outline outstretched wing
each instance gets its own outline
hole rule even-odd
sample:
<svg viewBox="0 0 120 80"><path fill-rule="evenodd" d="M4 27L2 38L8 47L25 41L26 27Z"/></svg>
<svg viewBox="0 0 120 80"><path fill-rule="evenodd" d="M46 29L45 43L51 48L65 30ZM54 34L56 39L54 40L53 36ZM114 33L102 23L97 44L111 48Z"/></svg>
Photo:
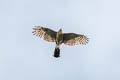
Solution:
<svg viewBox="0 0 120 80"><path fill-rule="evenodd" d="M88 39L86 36L78 34L72 33L67 33L63 34L63 42L64 44L72 46L80 44L87 44L89 40Z"/></svg>
<svg viewBox="0 0 120 80"><path fill-rule="evenodd" d="M32 35L35 35L49 42L55 42L56 40L56 32L48 28L46 28L39 26L34 26L36 27L32 29L35 31L31 32L34 34Z"/></svg>

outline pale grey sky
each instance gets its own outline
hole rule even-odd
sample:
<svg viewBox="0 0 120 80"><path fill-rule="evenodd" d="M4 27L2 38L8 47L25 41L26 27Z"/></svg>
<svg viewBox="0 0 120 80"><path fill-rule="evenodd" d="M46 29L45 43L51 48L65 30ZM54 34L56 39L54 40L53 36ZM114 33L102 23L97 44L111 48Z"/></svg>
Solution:
<svg viewBox="0 0 120 80"><path fill-rule="evenodd" d="M0 80L120 80L120 9L119 0L0 0ZM55 59L53 56L55 45L56 44L47 42L37 37L32 35L32 29L35 25L39 25L47 27L57 31L61 28L63 29L63 32L74 32L87 35L91 39L88 45L84 46L78 45L80 46L70 47L62 44L61 51L61 56L59 59Z"/></svg>

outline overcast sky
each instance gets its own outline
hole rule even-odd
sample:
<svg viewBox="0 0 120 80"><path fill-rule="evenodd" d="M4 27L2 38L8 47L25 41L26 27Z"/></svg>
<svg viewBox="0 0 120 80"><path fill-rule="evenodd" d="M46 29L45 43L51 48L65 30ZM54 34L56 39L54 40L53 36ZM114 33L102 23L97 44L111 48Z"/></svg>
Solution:
<svg viewBox="0 0 120 80"><path fill-rule="evenodd" d="M120 80L120 0L0 0L0 80ZM84 46L79 45L79 46L70 47L63 44L61 47L61 54L59 59L53 58L53 54L55 47L55 43L50 43L43 40L37 37L32 35L32 28L37 25L47 27L57 31L61 28L63 29L63 32L74 32L79 34L83 34L87 35L90 39L89 44Z"/></svg>

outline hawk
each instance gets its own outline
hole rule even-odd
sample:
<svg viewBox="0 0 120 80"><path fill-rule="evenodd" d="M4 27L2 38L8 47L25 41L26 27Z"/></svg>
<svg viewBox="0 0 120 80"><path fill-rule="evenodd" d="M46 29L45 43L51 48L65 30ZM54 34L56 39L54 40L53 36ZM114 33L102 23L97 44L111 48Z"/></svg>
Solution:
<svg viewBox="0 0 120 80"><path fill-rule="evenodd" d="M51 29L40 26L34 26L36 27L32 29L35 31L31 32L34 34L32 35L35 35L49 42L55 42L56 44L55 50L54 53L54 57L58 58L59 56L60 58L60 47L63 42L66 46L67 45L72 46L81 44L84 45L88 43L89 39L84 35L73 33L64 33L63 34L62 29L58 30L58 32L51 30Z"/></svg>

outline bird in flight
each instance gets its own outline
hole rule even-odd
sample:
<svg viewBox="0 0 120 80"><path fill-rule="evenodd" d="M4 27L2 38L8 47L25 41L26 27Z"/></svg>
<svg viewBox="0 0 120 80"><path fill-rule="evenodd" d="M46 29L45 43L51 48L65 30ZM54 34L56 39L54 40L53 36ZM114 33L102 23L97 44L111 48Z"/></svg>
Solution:
<svg viewBox="0 0 120 80"><path fill-rule="evenodd" d="M31 32L34 34L32 35L35 35L49 42L55 42L56 44L55 50L54 53L54 57L58 58L59 56L60 58L60 47L63 42L66 46L67 45L72 46L81 44L84 45L88 43L89 39L84 35L73 33L64 33L63 34L62 29L58 30L58 32L51 30L51 29L40 26L34 26L36 27L32 29L35 31Z"/></svg>

